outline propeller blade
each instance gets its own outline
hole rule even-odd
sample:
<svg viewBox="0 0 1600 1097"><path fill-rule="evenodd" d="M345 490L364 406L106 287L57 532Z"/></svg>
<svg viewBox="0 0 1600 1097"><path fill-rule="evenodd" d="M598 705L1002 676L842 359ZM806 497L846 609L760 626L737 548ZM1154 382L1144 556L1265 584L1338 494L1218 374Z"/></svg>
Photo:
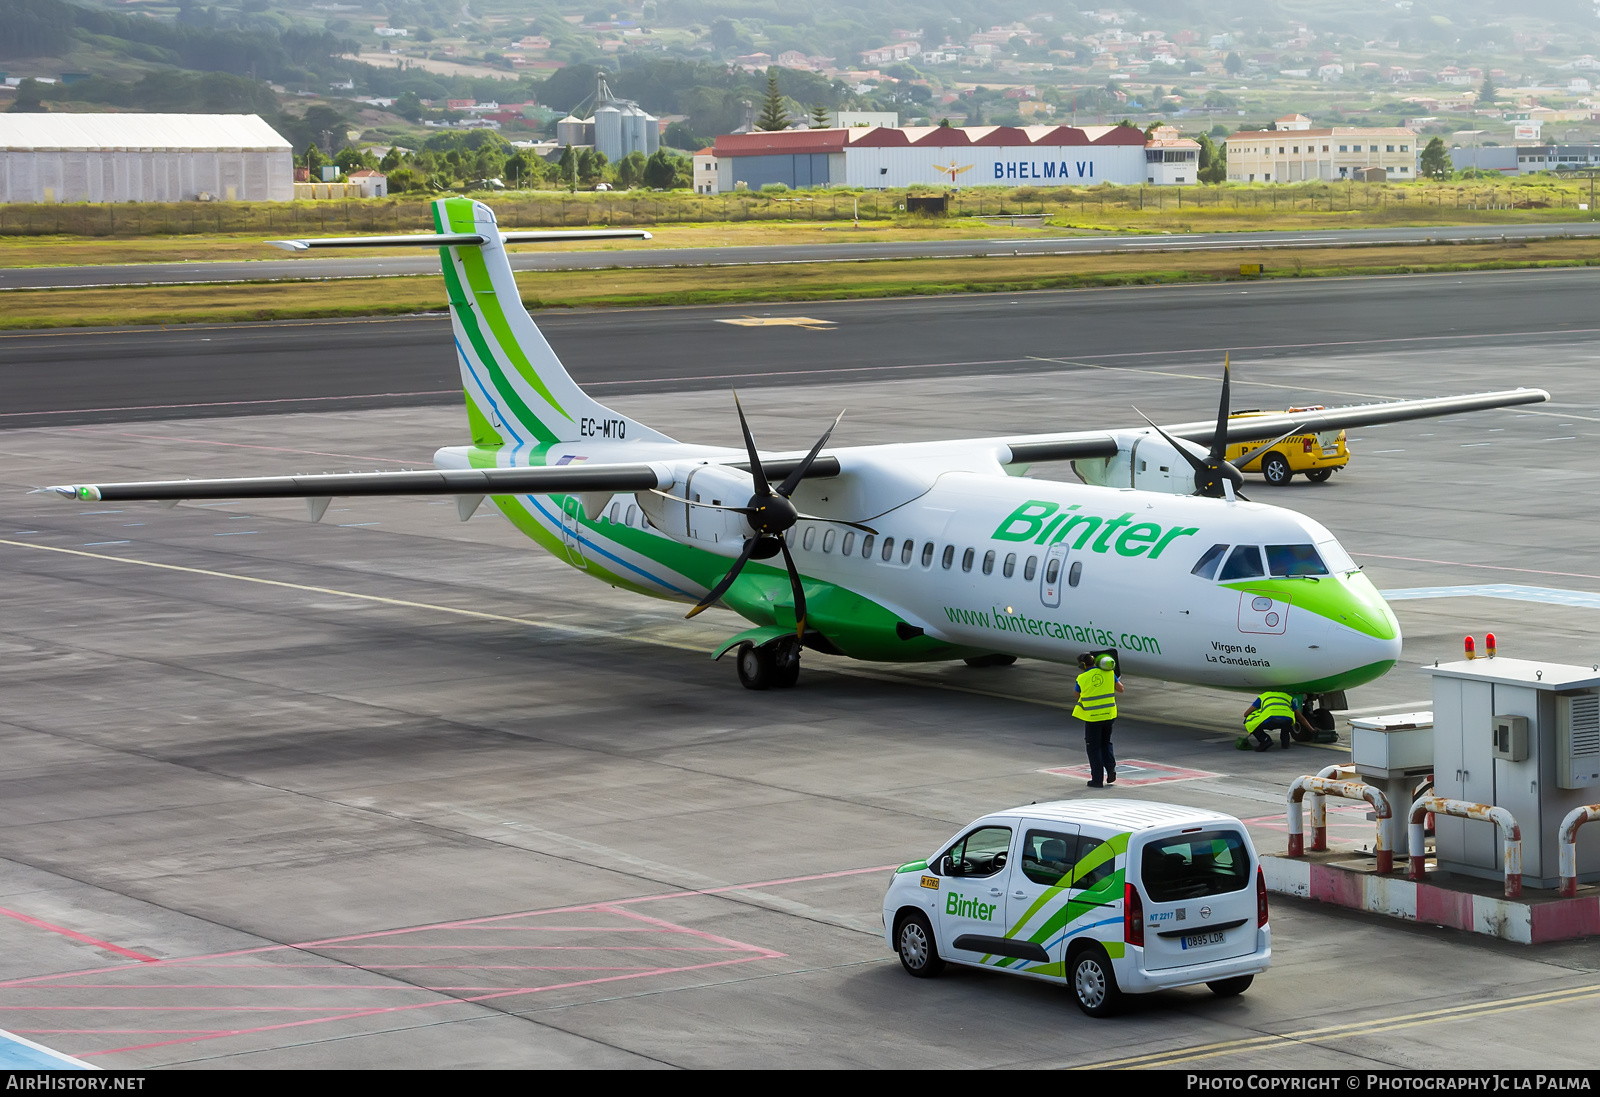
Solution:
<svg viewBox="0 0 1600 1097"><path fill-rule="evenodd" d="M651 489L652 493L656 494L664 498L690 506L736 512L748 516L755 514L755 508L728 506L714 503L710 504L689 500L658 489Z"/></svg>
<svg viewBox="0 0 1600 1097"><path fill-rule="evenodd" d="M863 523L845 520L832 519L800 513L796 513L798 519L845 525L873 535L878 534L877 530Z"/></svg>
<svg viewBox="0 0 1600 1097"><path fill-rule="evenodd" d="M1158 432L1191 466L1196 473L1205 473L1210 471L1209 466L1199 458L1190 453L1185 447L1158 425L1146 416L1135 406L1134 411L1150 426Z"/></svg>
<svg viewBox="0 0 1600 1097"><path fill-rule="evenodd" d="M1225 360L1217 422L1210 447L1209 460L1214 463L1222 460L1225 456L1227 431L1230 409L1230 369L1229 356L1225 351Z"/></svg>
<svg viewBox="0 0 1600 1097"><path fill-rule="evenodd" d="M1249 463L1288 438L1304 430L1304 425L1297 425L1266 444L1251 451L1231 463L1242 470Z"/></svg>
<svg viewBox="0 0 1600 1097"><path fill-rule="evenodd" d="M732 567L709 593L685 615L685 619L693 618L719 600L732 584L748 561L759 539L751 538L746 541L742 552Z"/></svg>
<svg viewBox="0 0 1600 1097"><path fill-rule="evenodd" d="M760 496L769 496L772 492L760 461L754 440L743 413L736 391L734 391L734 399L751 467L751 473L755 486L755 495Z"/></svg>
<svg viewBox="0 0 1600 1097"><path fill-rule="evenodd" d="M822 448L826 444L832 433L842 419L844 411L841 411L835 420L814 445L804 460L792 470L777 489L777 493L788 498L803 479Z"/></svg>
<svg viewBox="0 0 1600 1097"><path fill-rule="evenodd" d="M796 629L797 639L803 639L806 621L806 612L805 597L801 581L786 540L779 537L780 548L785 561L794 597L797 624Z"/></svg>

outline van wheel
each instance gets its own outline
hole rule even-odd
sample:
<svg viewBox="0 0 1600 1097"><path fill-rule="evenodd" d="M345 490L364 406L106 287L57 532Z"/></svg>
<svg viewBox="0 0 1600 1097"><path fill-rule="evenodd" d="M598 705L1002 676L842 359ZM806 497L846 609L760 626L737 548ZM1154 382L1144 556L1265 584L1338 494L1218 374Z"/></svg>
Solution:
<svg viewBox="0 0 1600 1097"><path fill-rule="evenodd" d="M1309 481L1315 483L1322 483L1327 481L1332 475L1333 469L1329 468L1319 468L1308 470L1305 474Z"/></svg>
<svg viewBox="0 0 1600 1097"><path fill-rule="evenodd" d="M1121 995L1110 960L1102 948L1095 946L1086 949L1077 955L1070 968L1069 979L1074 998L1080 1008L1091 1017L1104 1018L1115 1013L1120 1004Z"/></svg>
<svg viewBox="0 0 1600 1097"><path fill-rule="evenodd" d="M1206 984L1212 992L1220 997L1230 997L1240 995L1253 984L1253 975L1246 975L1210 982Z"/></svg>
<svg viewBox="0 0 1600 1097"><path fill-rule="evenodd" d="M1289 483L1293 474L1288 461L1281 453L1271 452L1263 460L1261 466L1262 473L1267 482L1275 486L1281 486Z"/></svg>
<svg viewBox="0 0 1600 1097"><path fill-rule="evenodd" d="M896 946L898 955L905 970L914 977L931 978L941 973L946 962L939 956L931 927L926 918L919 912L912 912L901 921L896 933Z"/></svg>

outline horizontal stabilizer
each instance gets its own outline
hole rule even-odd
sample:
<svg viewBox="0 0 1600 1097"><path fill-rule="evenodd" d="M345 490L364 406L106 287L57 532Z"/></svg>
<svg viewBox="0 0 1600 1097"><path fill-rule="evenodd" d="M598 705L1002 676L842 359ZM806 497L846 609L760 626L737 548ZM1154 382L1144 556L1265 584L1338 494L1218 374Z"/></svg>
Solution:
<svg viewBox="0 0 1600 1097"><path fill-rule="evenodd" d="M276 240L266 241L270 245L287 251L298 252L313 248L481 246L488 243L488 237L480 233L435 233L380 236L334 237ZM651 233L642 230L597 229L593 230L531 230L499 233L502 243L552 242L603 239L652 239Z"/></svg>

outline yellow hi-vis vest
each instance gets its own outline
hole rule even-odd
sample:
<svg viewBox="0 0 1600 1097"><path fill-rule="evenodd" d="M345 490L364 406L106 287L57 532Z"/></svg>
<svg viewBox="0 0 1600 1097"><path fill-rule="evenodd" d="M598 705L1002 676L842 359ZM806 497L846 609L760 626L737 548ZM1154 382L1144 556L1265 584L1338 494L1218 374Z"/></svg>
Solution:
<svg viewBox="0 0 1600 1097"><path fill-rule="evenodd" d="M1117 712L1115 697L1115 676L1113 672L1094 668L1077 675L1077 682L1080 694L1072 714L1074 718L1092 722L1108 721L1116 718Z"/></svg>
<svg viewBox="0 0 1600 1097"><path fill-rule="evenodd" d="M1275 717L1287 717L1292 721L1295 715L1290 694L1279 692L1265 692L1258 699L1259 707L1247 716L1245 722L1247 733L1253 733L1266 721Z"/></svg>

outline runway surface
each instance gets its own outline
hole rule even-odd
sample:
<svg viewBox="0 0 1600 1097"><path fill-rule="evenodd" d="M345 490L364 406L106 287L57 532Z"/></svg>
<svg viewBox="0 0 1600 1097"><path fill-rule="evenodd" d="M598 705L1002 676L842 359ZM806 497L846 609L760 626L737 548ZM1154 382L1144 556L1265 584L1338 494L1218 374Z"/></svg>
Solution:
<svg viewBox="0 0 1600 1097"><path fill-rule="evenodd" d="M1032 373L1113 365L1141 367L1198 357L1220 363L1225 351L1245 360L1424 350L1448 358L1473 345L1517 346L1591 341L1598 327L1591 304L1600 285L1600 269L1574 269L934 297L756 306L546 312L537 321L576 378L598 395L986 374ZM0 334L0 427L455 403L461 397L448 317L437 316ZM1075 407L1018 408L1029 429L1051 430L1083 425ZM1484 387L1504 388L1512 379L1498 378Z"/></svg>
<svg viewBox="0 0 1600 1097"><path fill-rule="evenodd" d="M1220 1001L1201 988L1150 996L1110 1023L1084 1019L1061 991L975 971L913 981L883 943L877 912L890 866L925 855L977 814L1015 803L1095 794L1048 770L1082 762L1081 737L1066 722L1070 676L1052 665L872 667L809 654L797 689L753 696L705 654L740 624L602 588L542 554L487 510L461 525L447 500L337 501L319 526L297 504L83 507L21 492L38 482L411 465L466 432L456 407L390 408L64 425L0 431L0 692L0 1011L6 1030L102 1066L856 1066L901 1067L1072 1066L1156 1053L1156 1066L1366 1069L1392 1066L1586 1068L1594 1058L1569 1021L1600 997L1600 959L1592 943L1527 948L1274 898L1275 967L1242 997ZM1523 296L1458 344L1296 349L1285 344L1338 328L1339 311L1302 297L1298 321L1248 331L1264 350L1237 363L1235 401L1267 407L1535 384L1556 394L1550 405L1351 432L1355 462L1326 485L1250 486L1252 497L1299 508L1332 528L1380 587L1415 592L1395 605L1407 635L1404 665L1350 698L1357 711L1410 711L1429 695L1419 664L1458 652L1461 634L1496 631L1503 654L1570 661L1600 656L1592 597L1600 592L1593 444L1600 431L1596 338L1560 329L1515 339ZM1085 367L796 375L744 402L766 446L801 446L844 405L838 442L848 444L1123 421L1132 401L1157 418L1189 418L1216 400L1215 355L1200 349ZM1312 747L1255 756L1230 749L1241 703L1235 696L1131 679L1117 731L1118 755L1213 774L1121 793L1219 809L1247 819L1262 849L1282 848L1284 787L1343 755ZM732 444L739 430L727 396L691 390L608 394L620 409L678 436ZM1509 585L1575 591L1565 605L1475 596L1470 588ZM1020 361L1007 302L988 298L994 357ZM1333 816L1336 842L1371 841L1361 805ZM840 332L785 331L770 346L844 339ZM927 314L915 313L882 329L917 343ZM1155 309L1129 342L1163 325ZM1417 334L1438 325L1423 300ZM1242 323L1219 304L1217 330Z"/></svg>
<svg viewBox="0 0 1600 1097"><path fill-rule="evenodd" d="M626 247L596 251L513 250L512 267L519 271L856 262L880 259L1032 256L1233 249L1389 245L1435 241L1495 241L1600 235L1600 222L1575 222L1534 225L1409 227L1302 231L1068 236L1036 235L976 240L899 241L694 248ZM437 274L439 261L433 249L342 257L271 258L281 253L263 244L261 260L0 269L0 290L316 279L336 279Z"/></svg>

